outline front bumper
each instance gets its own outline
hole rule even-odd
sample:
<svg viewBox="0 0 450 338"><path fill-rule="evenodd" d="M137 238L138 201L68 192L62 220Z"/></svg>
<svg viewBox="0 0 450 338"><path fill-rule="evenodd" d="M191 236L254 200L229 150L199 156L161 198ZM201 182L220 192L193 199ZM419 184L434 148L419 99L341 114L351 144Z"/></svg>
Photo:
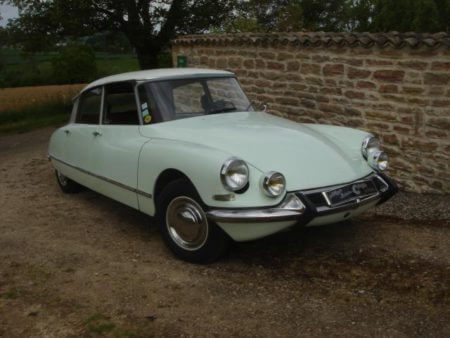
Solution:
<svg viewBox="0 0 450 338"><path fill-rule="evenodd" d="M379 204L383 203L393 196L398 190L397 185L385 175L381 173L377 173L349 183L309 190L294 192L289 192L283 202L279 205L274 207L266 208L230 209L213 209L208 211L207 215L210 220L219 223L269 223L293 221L299 224L306 225L315 218L335 214L341 214L347 211L349 216L352 210L361 209L365 206L371 204ZM355 197L342 203L335 204L331 203L327 197L327 193L340 188L351 187L362 182L373 182L376 190L369 194Z"/></svg>

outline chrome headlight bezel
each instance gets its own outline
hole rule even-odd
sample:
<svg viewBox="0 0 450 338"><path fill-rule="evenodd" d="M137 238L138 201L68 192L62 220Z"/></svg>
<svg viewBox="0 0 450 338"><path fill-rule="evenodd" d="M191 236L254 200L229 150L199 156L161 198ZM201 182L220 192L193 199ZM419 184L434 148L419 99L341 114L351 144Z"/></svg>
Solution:
<svg viewBox="0 0 450 338"><path fill-rule="evenodd" d="M226 190L233 192L238 192L243 189L248 185L249 181L249 169L247 163L243 160L236 157L231 157L224 162L221 168L220 173L220 178L223 185ZM240 179L235 175L240 175Z"/></svg>
<svg viewBox="0 0 450 338"><path fill-rule="evenodd" d="M370 151L368 161L370 166L375 169L379 171L383 171L387 169L389 165L389 159L387 154L383 151L379 150L376 150L371 152Z"/></svg>
<svg viewBox="0 0 450 338"><path fill-rule="evenodd" d="M267 196L272 197L277 197L281 195L285 192L286 188L286 180L283 174L274 171L270 171L264 175L262 182L262 186L263 190Z"/></svg>
<svg viewBox="0 0 450 338"><path fill-rule="evenodd" d="M362 156L367 160L369 156L369 153L372 151L380 150L380 142L378 138L372 135L367 135L364 139L362 143L361 150Z"/></svg>

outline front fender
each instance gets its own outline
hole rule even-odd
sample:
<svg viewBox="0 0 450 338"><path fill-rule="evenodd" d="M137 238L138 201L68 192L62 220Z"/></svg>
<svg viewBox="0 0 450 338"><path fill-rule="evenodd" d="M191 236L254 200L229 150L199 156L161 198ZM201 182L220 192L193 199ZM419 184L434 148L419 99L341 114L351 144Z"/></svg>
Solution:
<svg viewBox="0 0 450 338"><path fill-rule="evenodd" d="M154 189L159 176L165 169L175 169L187 176L194 185L202 200L208 207L231 208L236 207L240 208L262 206L271 206L279 204L284 197L272 198L265 195L261 188L262 172L249 164L250 177L248 190L241 194L234 194L234 199L229 201L221 201L214 198L215 195L227 195L231 193L223 187L220 178L220 170L225 160L234 155L223 151L203 145L166 139L153 139L144 145L139 156L138 179L138 190L146 194L139 196L139 206L141 211L150 215L155 215Z"/></svg>

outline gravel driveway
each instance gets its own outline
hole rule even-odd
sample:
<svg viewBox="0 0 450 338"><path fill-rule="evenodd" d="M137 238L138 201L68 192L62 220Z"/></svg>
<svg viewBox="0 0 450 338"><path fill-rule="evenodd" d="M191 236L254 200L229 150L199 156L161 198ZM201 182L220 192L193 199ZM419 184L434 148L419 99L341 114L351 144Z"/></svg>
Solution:
<svg viewBox="0 0 450 338"><path fill-rule="evenodd" d="M63 195L57 186L51 166L46 159L46 148L51 128L30 133L0 138L0 337L46 336L50 337L107 335L128 337L164 335L277 336L421 336L450 337L450 197L400 194L375 212L342 224L283 233L266 239L244 244L236 244L226 258L210 266L196 266L176 260L164 246L155 225L146 216L90 191L74 195Z"/></svg>

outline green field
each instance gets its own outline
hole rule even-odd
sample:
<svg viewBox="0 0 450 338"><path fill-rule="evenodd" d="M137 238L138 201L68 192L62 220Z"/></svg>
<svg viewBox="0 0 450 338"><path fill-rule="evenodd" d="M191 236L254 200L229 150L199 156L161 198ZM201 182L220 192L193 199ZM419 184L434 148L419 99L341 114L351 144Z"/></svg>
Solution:
<svg viewBox="0 0 450 338"><path fill-rule="evenodd" d="M71 102L66 102L56 101L34 106L29 106L19 110L13 110L0 114L0 136L5 134L26 132L38 128L54 125L59 125L67 122L69 118L71 109Z"/></svg>
<svg viewBox="0 0 450 338"><path fill-rule="evenodd" d="M37 53L29 57L23 55L19 50L5 48L0 51L2 66L0 70L0 87L6 88L9 87L16 87L40 85L60 84L53 77L53 73L51 60L58 54L55 52ZM116 54L96 53L97 74L93 75L97 78L118 73L132 71L139 69L137 58L131 54Z"/></svg>
<svg viewBox="0 0 450 338"><path fill-rule="evenodd" d="M56 125L66 122L71 108L71 99L74 95L73 91L79 89L69 86L61 86L67 82L56 81L53 73L52 60L59 54L56 52L36 53L32 57L24 55L18 50L4 47L0 52L0 135L18 132L22 132L50 125ZM101 77L124 72L140 70L136 56L132 54L119 54L95 53L95 60L97 68L96 74L92 74L92 78L82 82L87 82ZM169 53L159 55L159 67L171 67L171 57Z"/></svg>

